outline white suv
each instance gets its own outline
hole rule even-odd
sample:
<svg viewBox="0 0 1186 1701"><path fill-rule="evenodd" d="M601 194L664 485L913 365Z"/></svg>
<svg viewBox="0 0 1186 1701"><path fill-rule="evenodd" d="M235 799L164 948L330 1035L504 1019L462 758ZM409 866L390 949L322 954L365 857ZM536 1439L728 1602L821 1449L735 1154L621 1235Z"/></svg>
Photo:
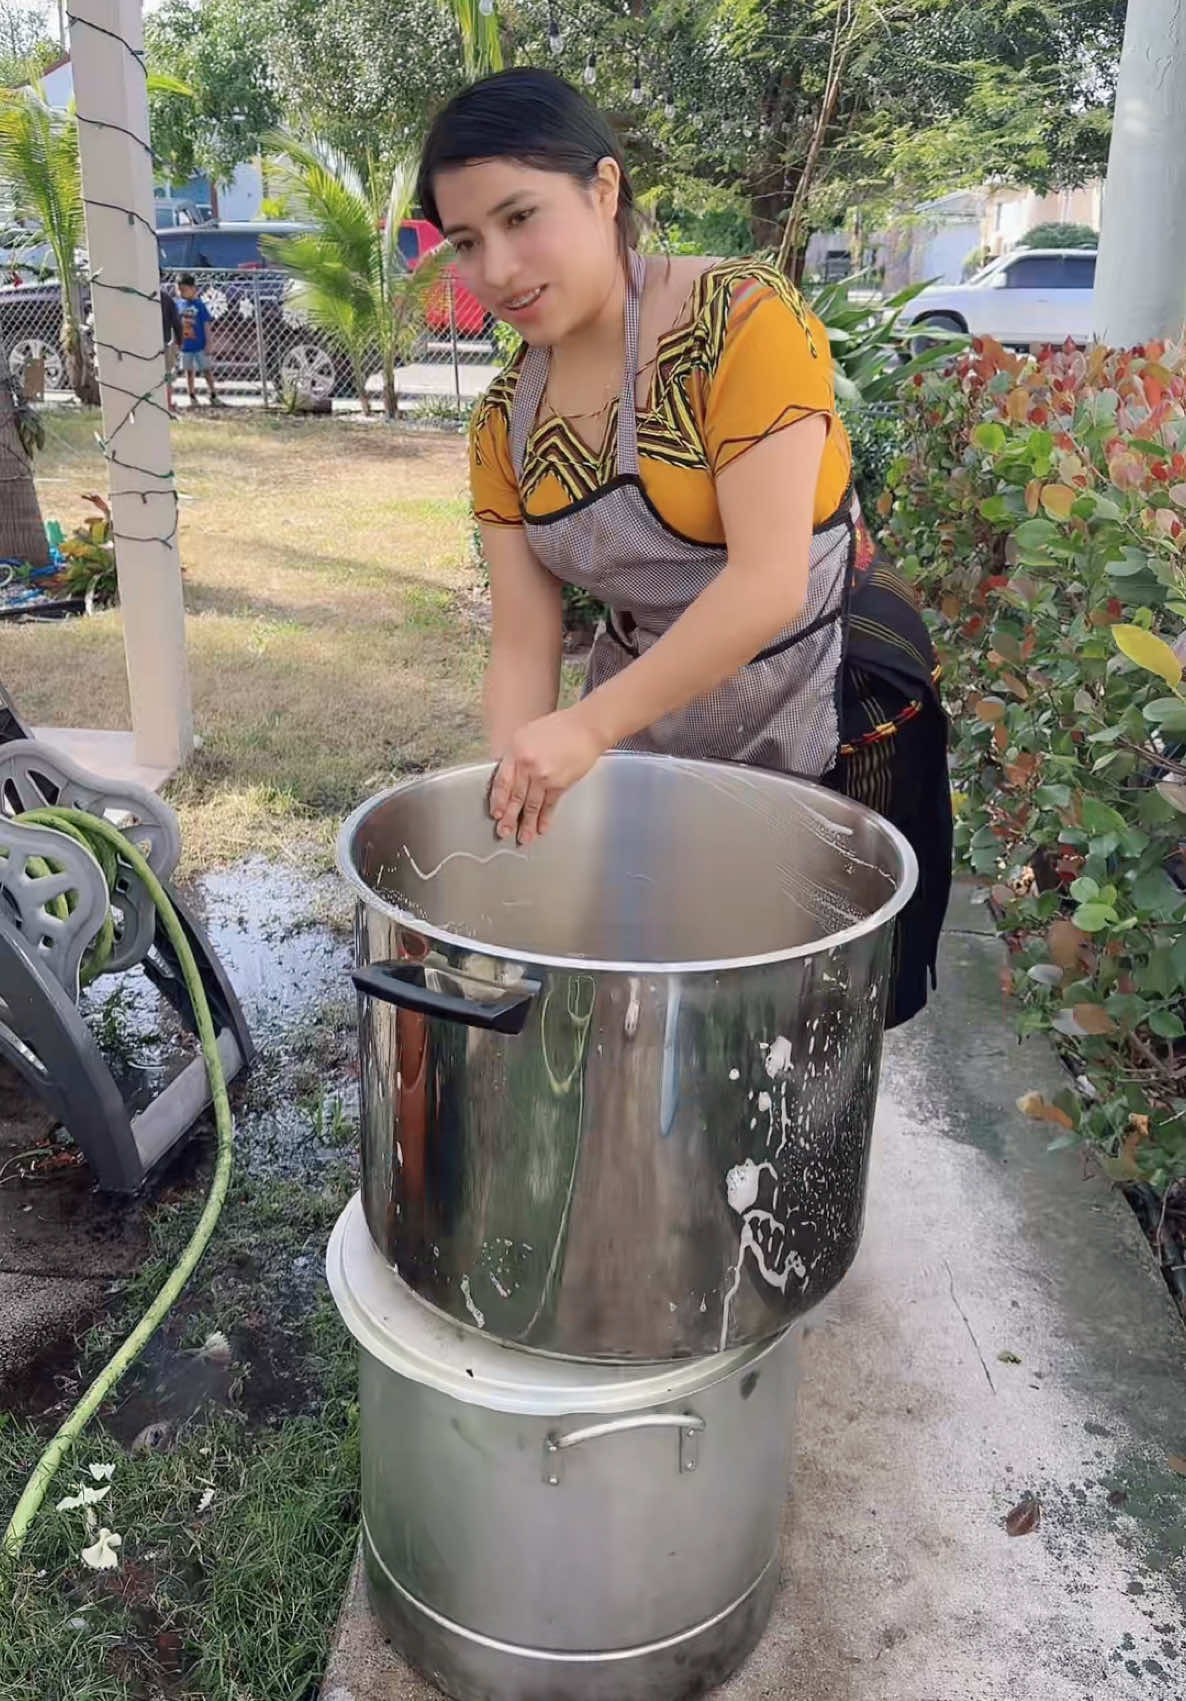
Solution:
<svg viewBox="0 0 1186 1701"><path fill-rule="evenodd" d="M1095 250L1020 248L988 264L964 285L930 285L909 304L909 323L920 329L925 326L989 336L1006 345L1059 344L1069 338L1080 344L1090 341L1092 330L1092 306L1096 256Z"/></svg>

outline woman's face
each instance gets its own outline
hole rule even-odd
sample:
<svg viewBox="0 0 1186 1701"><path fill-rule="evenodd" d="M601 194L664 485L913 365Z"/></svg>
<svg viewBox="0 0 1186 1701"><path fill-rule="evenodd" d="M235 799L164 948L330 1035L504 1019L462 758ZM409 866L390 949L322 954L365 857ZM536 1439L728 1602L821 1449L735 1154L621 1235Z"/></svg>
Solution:
<svg viewBox="0 0 1186 1701"><path fill-rule="evenodd" d="M587 187L564 172L539 170L505 158L444 170L437 175L434 186L443 231L456 249L458 278L490 313L512 325L528 343L556 345L597 315L614 285L619 263L616 223L620 171L613 159L602 160L595 183Z"/></svg>

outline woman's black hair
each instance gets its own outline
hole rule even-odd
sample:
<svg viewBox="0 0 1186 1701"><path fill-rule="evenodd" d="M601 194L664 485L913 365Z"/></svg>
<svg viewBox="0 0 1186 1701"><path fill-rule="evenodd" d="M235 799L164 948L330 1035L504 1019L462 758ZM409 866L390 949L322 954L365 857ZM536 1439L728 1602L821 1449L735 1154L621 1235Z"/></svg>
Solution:
<svg viewBox="0 0 1186 1701"><path fill-rule="evenodd" d="M533 168L567 174L588 188L595 181L600 160L614 158L621 172L617 217L620 246L625 250L635 241L634 192L618 141L607 119L571 85L548 70L526 67L506 70L483 78L460 92L436 117L422 149L416 195L427 219L441 226L433 182L440 171L481 161L508 158Z"/></svg>

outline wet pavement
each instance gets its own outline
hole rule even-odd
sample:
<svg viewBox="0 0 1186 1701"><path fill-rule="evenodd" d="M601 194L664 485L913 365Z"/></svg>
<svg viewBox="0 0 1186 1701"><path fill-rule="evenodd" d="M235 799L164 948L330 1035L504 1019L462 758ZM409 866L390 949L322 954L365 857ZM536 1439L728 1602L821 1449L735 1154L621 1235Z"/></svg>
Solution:
<svg viewBox="0 0 1186 1701"><path fill-rule="evenodd" d="M1128 1205L1071 1150L1048 1151L1041 1132L1014 1108L1021 1093L1061 1086L1061 1066L1042 1043L1019 1045L1005 1017L998 981L1000 946L962 888L944 945L940 992L923 1018L888 1038L863 1246L852 1273L810 1321L798 1415L797 1452L784 1524L782 1586L766 1638L720 1695L730 1701L1085 1701L1184 1696L1186 1674L1186 1334ZM399 1661L372 1618L356 1575L322 1693L323 1701L430 1701L436 1692Z"/></svg>

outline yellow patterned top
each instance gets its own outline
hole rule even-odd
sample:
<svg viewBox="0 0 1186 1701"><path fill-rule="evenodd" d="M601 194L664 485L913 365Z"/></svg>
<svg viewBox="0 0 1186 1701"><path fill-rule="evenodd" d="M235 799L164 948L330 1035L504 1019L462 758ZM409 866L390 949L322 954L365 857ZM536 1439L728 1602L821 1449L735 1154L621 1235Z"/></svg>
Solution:
<svg viewBox="0 0 1186 1701"><path fill-rule="evenodd" d="M638 413L639 473L647 496L667 525L693 541L719 545L725 542L715 491L715 475L757 442L808 415L824 414L831 421L814 502L817 526L836 514L851 477L851 446L835 411L833 365L824 328L777 269L749 260L729 260L708 267L692 286L689 317L659 340L645 403ZM527 518L552 516L596 494L616 474L617 401L608 410L599 450L590 449L567 421L553 414L537 421L527 444L522 489L515 480L509 444L510 412L523 351L492 383L474 412L470 433L471 487L476 518L492 524L517 525Z"/></svg>

